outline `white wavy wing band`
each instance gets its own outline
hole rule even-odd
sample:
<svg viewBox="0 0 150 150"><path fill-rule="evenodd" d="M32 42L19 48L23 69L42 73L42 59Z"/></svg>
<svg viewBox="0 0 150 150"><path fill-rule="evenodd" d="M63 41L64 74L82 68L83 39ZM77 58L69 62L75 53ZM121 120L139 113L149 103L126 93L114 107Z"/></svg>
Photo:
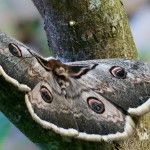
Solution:
<svg viewBox="0 0 150 150"><path fill-rule="evenodd" d="M149 112L150 112L150 97L146 102L136 108L130 108L128 109L128 113L132 115L141 116Z"/></svg>
<svg viewBox="0 0 150 150"><path fill-rule="evenodd" d="M31 91L30 87L26 86L28 85L21 84L16 80L7 75L3 69L1 65L0 67L0 75L2 75L6 81L12 84L17 87L20 91L24 91L27 92Z"/></svg>

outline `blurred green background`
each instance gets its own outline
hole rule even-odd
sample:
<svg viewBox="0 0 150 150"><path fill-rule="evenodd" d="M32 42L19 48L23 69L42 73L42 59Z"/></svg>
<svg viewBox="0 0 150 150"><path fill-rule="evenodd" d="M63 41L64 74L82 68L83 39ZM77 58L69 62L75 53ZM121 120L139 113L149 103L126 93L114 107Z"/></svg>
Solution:
<svg viewBox="0 0 150 150"><path fill-rule="evenodd" d="M43 23L41 18L33 3L29 0L0 0L0 31L4 32L12 36L21 41L42 55L47 57L51 55L49 47L48 47L46 35L43 28ZM150 4L149 0L123 0L129 19L132 33L138 50L139 55L139 59L143 60L150 61L150 8ZM39 150L39 148L25 137L18 129L14 127L4 115L0 112L0 150Z"/></svg>

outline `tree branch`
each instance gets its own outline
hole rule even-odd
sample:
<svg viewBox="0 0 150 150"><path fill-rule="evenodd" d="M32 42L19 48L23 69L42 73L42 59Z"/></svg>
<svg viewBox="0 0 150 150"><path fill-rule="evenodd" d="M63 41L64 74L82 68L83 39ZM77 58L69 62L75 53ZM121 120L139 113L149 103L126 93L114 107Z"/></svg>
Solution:
<svg viewBox="0 0 150 150"><path fill-rule="evenodd" d="M67 0L66 1L50 0L33 0L34 3L42 16L45 23L45 29L47 34L49 45L52 49L55 55L63 60L67 61L84 60L88 59L105 58L137 58L137 54L135 46L130 30L125 12L123 7L119 0L106 1L104 0L99 1L91 0L76 1L76 0L71 1ZM106 143L93 143L71 139L71 138L62 137L50 131L44 129L35 123L31 118L24 103L24 93L19 92L17 89L8 83L0 76L0 91L1 95L0 100L0 108L3 113L27 136L34 142L40 143L48 149L54 149L52 148L61 149L112 149L113 145ZM2 49L7 48L9 43L21 43L11 38L2 33L0 35L0 48ZM121 143L123 147L127 143ZM46 142L46 144L42 143Z"/></svg>
<svg viewBox="0 0 150 150"><path fill-rule="evenodd" d="M115 58L119 57L128 58L137 58L137 54L136 50L130 30L127 17L123 6L120 0L104 1L106 0L85 0L79 1L73 0L71 1L67 0L63 1L57 0L33 0L35 5L41 14L44 21L46 33L48 38L49 45L53 51L55 55L68 61L75 61L91 59L110 58Z"/></svg>

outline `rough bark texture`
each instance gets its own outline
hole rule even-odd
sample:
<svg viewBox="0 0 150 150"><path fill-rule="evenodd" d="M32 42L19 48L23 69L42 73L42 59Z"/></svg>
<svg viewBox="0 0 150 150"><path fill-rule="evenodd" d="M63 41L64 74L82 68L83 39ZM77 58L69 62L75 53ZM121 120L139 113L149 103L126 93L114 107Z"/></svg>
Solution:
<svg viewBox="0 0 150 150"><path fill-rule="evenodd" d="M79 1L75 0L69 1L71 0L32 0L40 12L44 20L45 25L45 29L47 34L49 45L57 57L65 59L65 61L71 61L92 59L101 58L112 58L119 57L136 58L137 56L136 50L129 27L127 17L124 10L124 7L120 1L121 0L81 0Z"/></svg>
<svg viewBox="0 0 150 150"><path fill-rule="evenodd" d="M45 24L45 29L48 37L49 45L52 49L55 55L65 61L70 61L91 59L102 58L137 58L137 53L130 30L125 12L122 3L118 0L84 0L80 1L74 0L61 0L63 1L55 0L33 0L37 8L41 14L44 20ZM114 149L114 145L115 144L103 143L93 143L71 139L70 138L62 137L50 131L45 130L34 122L31 118L24 103L24 94L17 91L17 89L10 85L0 77L0 91L1 95L0 100L0 109L19 129L35 143L40 143L41 148L46 150L59 149L76 149L91 149L103 149L105 150ZM130 139L125 142L118 143L115 145L117 148L119 144L123 149L138 149L143 147L137 136L136 134L135 137ZM1 33L0 40L0 44L1 48L4 48L13 40ZM131 141L135 142L130 144L130 140ZM137 145L133 144L137 143Z"/></svg>

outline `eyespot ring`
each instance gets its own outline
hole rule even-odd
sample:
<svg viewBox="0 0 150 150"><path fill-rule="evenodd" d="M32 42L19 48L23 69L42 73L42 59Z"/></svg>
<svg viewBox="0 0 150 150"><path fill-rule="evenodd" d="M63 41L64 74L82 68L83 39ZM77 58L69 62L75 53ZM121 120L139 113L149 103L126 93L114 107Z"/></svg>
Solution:
<svg viewBox="0 0 150 150"><path fill-rule="evenodd" d="M16 44L12 43L10 43L8 47L9 47L9 50L11 54L17 57L22 57L22 53L20 49Z"/></svg>
<svg viewBox="0 0 150 150"><path fill-rule="evenodd" d="M51 92L49 91L47 87L43 86L41 86L40 91L41 96L44 101L48 103L51 103L53 101L53 97Z"/></svg>
<svg viewBox="0 0 150 150"><path fill-rule="evenodd" d="M102 114L105 110L105 106L104 106L103 102L102 102L98 99L94 97L89 97L87 100L88 105L94 112L98 114Z"/></svg>
<svg viewBox="0 0 150 150"><path fill-rule="evenodd" d="M114 66L109 69L111 70L109 70L112 76L119 79L125 79L127 75L127 73L125 69L125 68L118 66Z"/></svg>

